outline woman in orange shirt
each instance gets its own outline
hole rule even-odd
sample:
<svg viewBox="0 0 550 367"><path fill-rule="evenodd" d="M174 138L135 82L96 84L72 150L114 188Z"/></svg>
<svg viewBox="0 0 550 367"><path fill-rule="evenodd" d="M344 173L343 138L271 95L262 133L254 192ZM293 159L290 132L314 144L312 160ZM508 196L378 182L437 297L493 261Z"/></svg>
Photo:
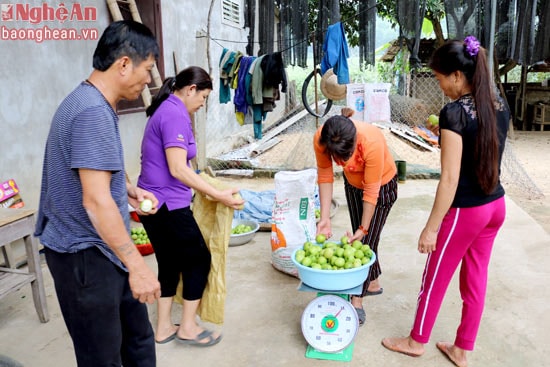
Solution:
<svg viewBox="0 0 550 367"><path fill-rule="evenodd" d="M384 137L379 128L367 123L350 119L354 111L349 108L342 108L342 115L332 116L316 132L313 143L316 157L321 208L321 217L317 227L317 234L325 234L328 238L332 236L330 213L334 181L333 162L343 167L345 191L353 232L348 234L348 241L360 240L370 246L378 257L370 269L369 275L363 285L361 294L351 296L351 302L357 311L361 325L365 322L366 316L361 302L364 296L381 294L383 290L379 285L378 278L381 273L378 248L379 239L387 217L397 197L397 169Z"/></svg>

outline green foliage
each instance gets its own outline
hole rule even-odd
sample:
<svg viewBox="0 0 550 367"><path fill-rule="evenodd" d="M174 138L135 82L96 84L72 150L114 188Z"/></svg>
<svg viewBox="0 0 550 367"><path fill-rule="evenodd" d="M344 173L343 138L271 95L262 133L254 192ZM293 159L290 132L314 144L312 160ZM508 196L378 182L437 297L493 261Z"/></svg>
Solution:
<svg viewBox="0 0 550 367"><path fill-rule="evenodd" d="M527 75L527 83L539 83L545 80L550 79L550 73L544 72L528 72ZM521 83L521 65L519 65L507 73L507 83Z"/></svg>
<svg viewBox="0 0 550 367"><path fill-rule="evenodd" d="M378 16L386 20L391 24L392 28L396 29L398 28L397 13L397 8L395 0L377 0L377 12Z"/></svg>
<svg viewBox="0 0 550 367"><path fill-rule="evenodd" d="M422 29L422 36L427 38L431 36L434 30L434 28L432 22L427 19L425 19L423 20Z"/></svg>
<svg viewBox="0 0 550 367"><path fill-rule="evenodd" d="M349 47L355 47L359 45L359 20L357 16L359 3L360 0L340 0L340 13L346 35L347 40ZM309 0L308 30L310 34L315 34L317 31L317 20L319 12L319 5L318 0Z"/></svg>

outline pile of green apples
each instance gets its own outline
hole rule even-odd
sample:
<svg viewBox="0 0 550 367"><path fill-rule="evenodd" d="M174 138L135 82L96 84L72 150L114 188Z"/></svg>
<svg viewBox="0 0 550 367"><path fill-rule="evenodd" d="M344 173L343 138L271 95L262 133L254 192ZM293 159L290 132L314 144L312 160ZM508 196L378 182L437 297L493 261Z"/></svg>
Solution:
<svg viewBox="0 0 550 367"><path fill-rule="evenodd" d="M145 229L142 227L135 227L131 228L131 237L135 245L141 245L150 243L150 241L147 234Z"/></svg>
<svg viewBox="0 0 550 367"><path fill-rule="evenodd" d="M253 229L251 226L247 225L241 223L231 229L231 234L242 234L247 233L252 231Z"/></svg>
<svg viewBox="0 0 550 367"><path fill-rule="evenodd" d="M372 257L373 252L369 245L365 244L358 240L349 243L347 235L342 237L340 243L327 241L325 235L320 234L316 238L316 243L309 241L305 242L302 248L296 251L295 256L295 260L302 265L310 268L324 270L339 270L357 268L362 266L368 263Z"/></svg>

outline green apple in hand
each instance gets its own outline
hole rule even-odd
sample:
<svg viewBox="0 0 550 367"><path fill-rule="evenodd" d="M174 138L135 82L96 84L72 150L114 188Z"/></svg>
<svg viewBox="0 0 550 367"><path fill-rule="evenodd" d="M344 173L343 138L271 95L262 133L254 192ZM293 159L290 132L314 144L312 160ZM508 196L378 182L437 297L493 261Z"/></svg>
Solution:
<svg viewBox="0 0 550 367"><path fill-rule="evenodd" d="M153 202L149 199L144 199L140 204L140 210L145 213L146 213L152 210L153 206Z"/></svg>
<svg viewBox="0 0 550 367"><path fill-rule="evenodd" d="M323 244L326 240L327 239L326 235L322 234L318 234L316 237L316 242L320 244Z"/></svg>
<svg viewBox="0 0 550 367"><path fill-rule="evenodd" d="M431 114L428 118L428 122L433 126L437 126L439 123L439 117L433 114Z"/></svg>

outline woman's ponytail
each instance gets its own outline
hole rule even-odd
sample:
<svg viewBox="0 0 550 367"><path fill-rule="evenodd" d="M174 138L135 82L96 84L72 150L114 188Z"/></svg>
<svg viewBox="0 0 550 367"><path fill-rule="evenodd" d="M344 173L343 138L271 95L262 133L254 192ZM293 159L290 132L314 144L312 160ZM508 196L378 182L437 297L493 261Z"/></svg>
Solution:
<svg viewBox="0 0 550 367"><path fill-rule="evenodd" d="M149 117L153 115L155 111L156 111L163 101L165 101L172 92L175 84L175 77L170 77L165 80L158 93L153 99L150 106L146 110L146 116Z"/></svg>
<svg viewBox="0 0 550 367"><path fill-rule="evenodd" d="M499 178L498 163L499 157L498 142L496 122L495 97L492 80L485 49L481 48L475 57L476 65L472 80L472 90L476 106L478 121L478 130L475 150L476 172L481 187L486 194L492 193L496 186Z"/></svg>

